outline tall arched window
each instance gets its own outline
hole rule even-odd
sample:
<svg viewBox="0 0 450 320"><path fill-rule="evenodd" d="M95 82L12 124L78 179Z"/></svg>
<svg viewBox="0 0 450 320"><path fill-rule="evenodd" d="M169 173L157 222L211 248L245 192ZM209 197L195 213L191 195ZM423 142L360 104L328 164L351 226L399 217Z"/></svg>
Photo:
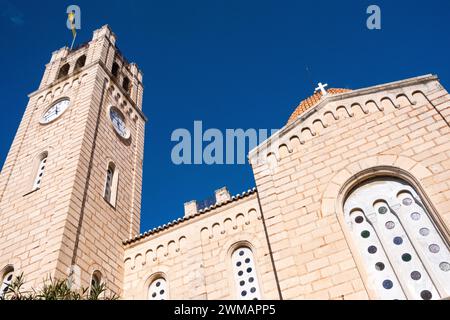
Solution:
<svg viewBox="0 0 450 320"><path fill-rule="evenodd" d="M125 77L123 80L122 86L125 91L128 92L129 92L130 88L130 81L128 77Z"/></svg>
<svg viewBox="0 0 450 320"><path fill-rule="evenodd" d="M110 162L106 173L106 178L104 195L104 199L113 206L115 207L116 203L117 196L118 180L118 172L114 163Z"/></svg>
<svg viewBox="0 0 450 320"><path fill-rule="evenodd" d="M33 191L38 189L41 187L42 181L47 163L48 154L49 153L45 152L39 156L38 161L38 165L36 169L35 170L36 173L34 178L33 187Z"/></svg>
<svg viewBox="0 0 450 320"><path fill-rule="evenodd" d="M164 278L160 277L153 281L150 285L148 291L148 300L167 300L168 296L167 282Z"/></svg>
<svg viewBox="0 0 450 320"><path fill-rule="evenodd" d="M13 280L14 274L14 269L11 267L6 269L2 276L0 287L0 300L3 299L9 288Z"/></svg>
<svg viewBox="0 0 450 320"><path fill-rule="evenodd" d="M93 272L91 279L91 287L98 286L102 283L101 282L102 276L100 271L97 270Z"/></svg>
<svg viewBox="0 0 450 320"><path fill-rule="evenodd" d="M396 178L385 177L373 179L363 183L353 190L346 200L344 207L346 222L353 238L363 259L369 288L381 299L437 299L450 296L450 252L419 195L413 187L404 181Z"/></svg>
<svg viewBox="0 0 450 320"><path fill-rule="evenodd" d="M113 76L117 78L118 76L119 70L119 66L115 61L112 66L112 70L111 71Z"/></svg>
<svg viewBox="0 0 450 320"><path fill-rule="evenodd" d="M240 247L233 252L232 257L233 273L234 273L237 298L243 300L257 300L261 299L259 285L255 265L253 254L250 248L246 247Z"/></svg>
<svg viewBox="0 0 450 320"><path fill-rule="evenodd" d="M70 65L68 64L63 65L60 69L57 77L57 79L60 79L68 75L70 69Z"/></svg>
<svg viewBox="0 0 450 320"><path fill-rule="evenodd" d="M100 288L102 281L102 275L100 271L97 270L93 272L91 279L90 293L91 295L96 294L100 293L99 292L95 292Z"/></svg>
<svg viewBox="0 0 450 320"><path fill-rule="evenodd" d="M85 66L86 60L86 55L83 55L77 59L75 67L76 70L79 69L83 68Z"/></svg>

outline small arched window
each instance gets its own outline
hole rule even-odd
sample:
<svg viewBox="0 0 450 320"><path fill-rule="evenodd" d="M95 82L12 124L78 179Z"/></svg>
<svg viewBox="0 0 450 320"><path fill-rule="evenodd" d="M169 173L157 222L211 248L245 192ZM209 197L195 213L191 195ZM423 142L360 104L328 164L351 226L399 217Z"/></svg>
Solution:
<svg viewBox="0 0 450 320"><path fill-rule="evenodd" d="M112 66L112 70L111 71L113 76L117 78L118 76L119 70L119 66L115 61Z"/></svg>
<svg viewBox="0 0 450 320"><path fill-rule="evenodd" d="M58 79L60 79L68 75L70 69L70 65L68 63L64 65L60 68L57 78Z"/></svg>
<svg viewBox="0 0 450 320"><path fill-rule="evenodd" d="M253 254L250 248L246 247L240 247L233 252L232 257L233 271L234 275L237 298L241 300L257 300L261 299L258 279Z"/></svg>
<svg viewBox="0 0 450 320"><path fill-rule="evenodd" d="M49 153L45 152L38 157L37 162L37 166L35 170L35 173L33 185L33 191L36 190L40 189L44 175L47 164L48 154Z"/></svg>
<svg viewBox="0 0 450 320"><path fill-rule="evenodd" d="M110 162L106 173L106 177L104 194L104 198L108 203L114 207L115 207L116 203L117 196L118 180L118 172L114 163Z"/></svg>
<svg viewBox="0 0 450 320"><path fill-rule="evenodd" d="M5 294L7 293L10 286L13 280L14 274L14 268L10 267L4 271L4 272L1 278L0 291L0 300L4 298Z"/></svg>
<svg viewBox="0 0 450 320"><path fill-rule="evenodd" d="M93 272L91 280L91 287L95 286L99 286L101 283L102 276L100 271L97 270Z"/></svg>
<svg viewBox="0 0 450 320"><path fill-rule="evenodd" d="M167 283L165 279L161 277L153 281L150 285L148 291L148 300L167 300L168 296L167 287Z"/></svg>
<svg viewBox="0 0 450 320"><path fill-rule="evenodd" d="M91 295L95 293L95 291L99 291L98 289L100 288L102 281L102 275L100 271L97 270L93 272L91 279L90 291Z"/></svg>
<svg viewBox="0 0 450 320"><path fill-rule="evenodd" d="M128 92L129 92L130 88L130 81L128 77L125 77L123 80L122 86L125 91Z"/></svg>
<svg viewBox="0 0 450 320"><path fill-rule="evenodd" d="M362 258L368 279L368 287L376 294L379 299L415 299L424 300L439 299L450 295L450 252L433 221L422 199L414 188L404 180L388 177L381 177L364 182L356 187L347 198L344 205L345 219Z"/></svg>
<svg viewBox="0 0 450 320"><path fill-rule="evenodd" d="M86 62L86 55L81 55L83 56L79 57L76 63L75 68L76 70L79 69L83 68L85 66Z"/></svg>

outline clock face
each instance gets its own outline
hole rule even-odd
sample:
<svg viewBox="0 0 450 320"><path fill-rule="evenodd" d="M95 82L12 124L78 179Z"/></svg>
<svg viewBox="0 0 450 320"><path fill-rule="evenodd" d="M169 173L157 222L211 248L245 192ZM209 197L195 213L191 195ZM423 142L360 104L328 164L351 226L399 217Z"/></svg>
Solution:
<svg viewBox="0 0 450 320"><path fill-rule="evenodd" d="M124 139L128 139L130 136L130 132L125 123L124 118L121 112L114 107L113 106L110 110L110 118L113 126L118 135Z"/></svg>
<svg viewBox="0 0 450 320"><path fill-rule="evenodd" d="M41 122L41 123L46 124L51 122L55 120L60 117L69 106L70 104L70 100L68 99L64 99L59 101L54 104L46 111L42 117Z"/></svg>

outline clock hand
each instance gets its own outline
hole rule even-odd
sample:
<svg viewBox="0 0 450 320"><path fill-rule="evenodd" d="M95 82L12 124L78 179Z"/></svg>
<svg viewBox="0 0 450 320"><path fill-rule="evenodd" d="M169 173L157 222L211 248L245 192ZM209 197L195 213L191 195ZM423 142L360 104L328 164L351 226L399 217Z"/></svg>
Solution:
<svg viewBox="0 0 450 320"><path fill-rule="evenodd" d="M51 118L54 114L54 112L50 113L47 113L45 117L47 119Z"/></svg>

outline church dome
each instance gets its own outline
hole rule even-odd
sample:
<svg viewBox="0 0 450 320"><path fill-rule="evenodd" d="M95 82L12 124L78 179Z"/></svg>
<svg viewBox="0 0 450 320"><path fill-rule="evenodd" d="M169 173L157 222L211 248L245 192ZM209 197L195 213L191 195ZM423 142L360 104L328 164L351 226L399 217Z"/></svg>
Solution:
<svg viewBox="0 0 450 320"><path fill-rule="evenodd" d="M289 119L287 124L289 124L296 120L299 116L316 105L321 99L323 95L321 91L318 91L307 99L303 100L291 115ZM348 92L353 91L349 89L335 88L331 88L327 90L327 94L330 95L334 95Z"/></svg>

